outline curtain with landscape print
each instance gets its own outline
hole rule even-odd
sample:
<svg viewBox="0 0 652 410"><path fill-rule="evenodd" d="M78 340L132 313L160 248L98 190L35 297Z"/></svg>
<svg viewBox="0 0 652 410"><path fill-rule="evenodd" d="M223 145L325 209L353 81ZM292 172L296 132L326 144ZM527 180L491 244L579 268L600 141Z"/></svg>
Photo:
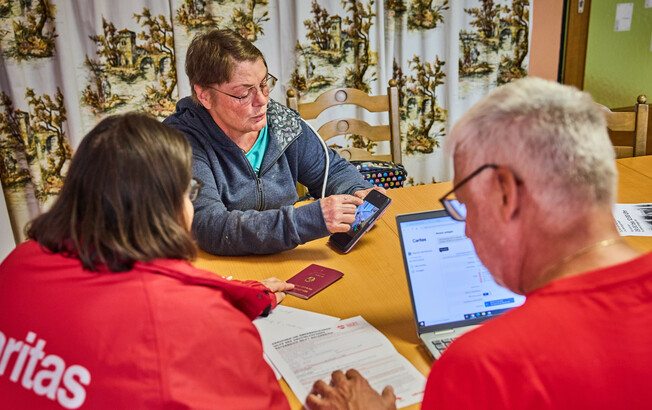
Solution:
<svg viewBox="0 0 652 410"><path fill-rule="evenodd" d="M452 166L441 149L453 123L467 108L493 88L527 74L532 5L530 0L233 0L114 0L0 0L0 177L13 233L2 234L22 242L24 226L30 219L47 209L60 191L74 150L87 131L106 115L136 110L148 112L161 119L172 113L177 100L191 93L184 71L185 51L195 34L217 27L234 29L264 52L270 72L281 80L270 97L285 104L287 89L297 90L301 102L311 101L319 94L334 87L355 87L371 94L384 94L390 78L397 81L399 88L403 162L410 176L407 186L449 180ZM389 146L377 145L354 135L342 137L338 144L365 148L377 152L389 152ZM382 120L362 112L373 122Z"/></svg>

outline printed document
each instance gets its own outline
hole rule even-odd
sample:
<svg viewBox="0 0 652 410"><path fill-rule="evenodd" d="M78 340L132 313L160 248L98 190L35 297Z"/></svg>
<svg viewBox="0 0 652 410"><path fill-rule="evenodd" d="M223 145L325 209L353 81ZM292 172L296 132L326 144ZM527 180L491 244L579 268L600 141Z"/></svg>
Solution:
<svg viewBox="0 0 652 410"><path fill-rule="evenodd" d="M267 317L258 317L252 322L258 330L262 341L265 359L274 371L277 379L281 379L281 375L269 359L267 352L273 349L271 342L285 337L289 334L293 334L308 329L321 326L328 326L334 323L339 322L339 318L282 305L278 305Z"/></svg>
<svg viewBox="0 0 652 410"><path fill-rule="evenodd" d="M613 212L617 227L621 236L652 236L652 203L642 203L640 204L615 204Z"/></svg>
<svg viewBox="0 0 652 410"><path fill-rule="evenodd" d="M380 392L387 385L393 386L397 399L397 407L401 408L422 401L426 379L409 361L399 354L388 339L361 317L357 316L334 324L285 336L272 342L273 350L268 352L269 357L280 372L296 396L304 403L315 381L321 379L329 384L332 371L341 370L356 369L368 380L372 388Z"/></svg>

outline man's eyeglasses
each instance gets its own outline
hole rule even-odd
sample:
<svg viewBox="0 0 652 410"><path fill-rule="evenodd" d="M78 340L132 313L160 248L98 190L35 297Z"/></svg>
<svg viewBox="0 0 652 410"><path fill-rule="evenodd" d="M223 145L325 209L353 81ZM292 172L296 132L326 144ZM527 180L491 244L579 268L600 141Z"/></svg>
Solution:
<svg viewBox="0 0 652 410"><path fill-rule="evenodd" d="M454 198L454 192L484 170L488 168L497 169L500 167L495 164L485 164L477 169L457 184L447 193L440 199L440 201L449 215L455 220L460 221L465 221L466 217L466 207Z"/></svg>
<svg viewBox="0 0 652 410"><path fill-rule="evenodd" d="M189 193L188 193L190 201L194 202L198 195L203 185L202 182L194 178L192 178L190 182L189 191Z"/></svg>
<svg viewBox="0 0 652 410"><path fill-rule="evenodd" d="M221 93L236 99L243 105L251 104L259 91L265 96L269 96L269 94L273 89L278 79L272 75L268 73L265 78L258 87L254 86L248 88L244 95L238 96L227 93L216 88L211 86L207 86L210 88Z"/></svg>

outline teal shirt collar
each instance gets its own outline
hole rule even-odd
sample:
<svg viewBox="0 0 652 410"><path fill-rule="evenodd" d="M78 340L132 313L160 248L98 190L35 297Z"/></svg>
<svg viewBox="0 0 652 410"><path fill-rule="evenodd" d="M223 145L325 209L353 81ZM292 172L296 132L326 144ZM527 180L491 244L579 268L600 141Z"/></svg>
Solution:
<svg viewBox="0 0 652 410"><path fill-rule="evenodd" d="M256 141L250 150L245 154L248 160L251 164L256 174L259 175L260 170L265 152L266 152L269 140L268 133L268 126L266 125L259 133L259 135Z"/></svg>

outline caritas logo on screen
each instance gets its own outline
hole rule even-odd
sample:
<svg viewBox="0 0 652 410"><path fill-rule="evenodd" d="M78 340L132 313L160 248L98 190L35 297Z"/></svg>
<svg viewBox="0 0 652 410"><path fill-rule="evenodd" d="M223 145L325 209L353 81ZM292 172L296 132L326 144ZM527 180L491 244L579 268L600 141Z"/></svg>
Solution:
<svg viewBox="0 0 652 410"><path fill-rule="evenodd" d="M44 396L49 399L68 409L75 409L81 406L86 398L86 391L84 387L89 385L91 378L90 372L84 367L76 364L68 366L62 358L54 354L46 354L44 350L47 341L38 338L34 332L28 332L24 340L18 340L11 337L7 338L4 333L0 331L0 378L5 379L17 384L39 396Z"/></svg>

